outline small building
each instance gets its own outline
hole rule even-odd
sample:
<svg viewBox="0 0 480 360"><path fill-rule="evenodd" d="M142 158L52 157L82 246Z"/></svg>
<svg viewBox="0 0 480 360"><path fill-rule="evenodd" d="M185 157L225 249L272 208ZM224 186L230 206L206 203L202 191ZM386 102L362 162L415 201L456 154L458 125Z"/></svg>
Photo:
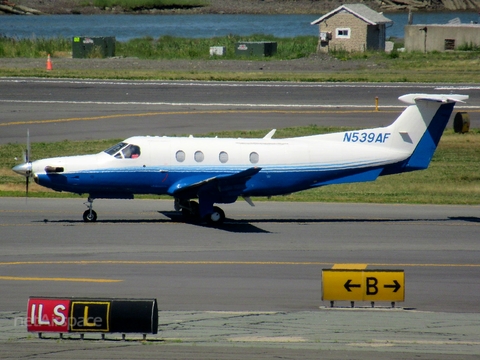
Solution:
<svg viewBox="0 0 480 360"><path fill-rule="evenodd" d="M480 24L463 24L456 22L445 24L440 24L406 25L405 30L404 46L406 51L419 51L423 52L457 50L463 47L464 50L478 48L480 47Z"/></svg>
<svg viewBox="0 0 480 360"><path fill-rule="evenodd" d="M332 50L343 50L351 52L358 51L362 52L368 50L384 50L386 38L386 25L393 23L390 19L362 4L347 4L339 7L316 20L310 23L313 25L319 25L320 36L317 51L322 52L328 52Z"/></svg>

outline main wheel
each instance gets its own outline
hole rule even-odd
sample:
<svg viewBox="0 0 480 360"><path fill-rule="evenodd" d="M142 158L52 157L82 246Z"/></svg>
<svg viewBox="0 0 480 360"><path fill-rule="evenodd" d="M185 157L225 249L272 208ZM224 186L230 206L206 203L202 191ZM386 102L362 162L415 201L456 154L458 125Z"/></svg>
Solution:
<svg viewBox="0 0 480 360"><path fill-rule="evenodd" d="M216 206L213 207L213 212L205 217L208 224L215 226L221 225L224 221L225 219L225 215L224 211L220 208Z"/></svg>
<svg viewBox="0 0 480 360"><path fill-rule="evenodd" d="M83 218L84 222L95 222L97 219L97 214L94 210L90 211L91 210L86 210L83 214Z"/></svg>

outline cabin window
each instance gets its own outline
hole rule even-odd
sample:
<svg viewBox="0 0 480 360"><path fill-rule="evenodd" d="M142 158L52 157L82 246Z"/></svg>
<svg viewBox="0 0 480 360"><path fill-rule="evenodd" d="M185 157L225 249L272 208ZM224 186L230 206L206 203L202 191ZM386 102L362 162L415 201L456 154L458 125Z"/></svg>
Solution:
<svg viewBox="0 0 480 360"><path fill-rule="evenodd" d="M185 152L181 150L180 150L176 152L176 160L179 162L183 162L185 159Z"/></svg>
<svg viewBox="0 0 480 360"><path fill-rule="evenodd" d="M222 163L226 163L228 160L228 154L225 152L223 151L219 153L219 161Z"/></svg>
<svg viewBox="0 0 480 360"><path fill-rule="evenodd" d="M336 31L336 38L338 38L349 39L350 37L351 32L350 28L337 28Z"/></svg>
<svg viewBox="0 0 480 360"><path fill-rule="evenodd" d="M204 159L204 155L202 151L196 151L194 155L194 158L196 162L202 162Z"/></svg>
<svg viewBox="0 0 480 360"><path fill-rule="evenodd" d="M254 164L258 163L259 159L259 157L258 153L254 152L251 152L249 158L250 158L250 162L253 164Z"/></svg>

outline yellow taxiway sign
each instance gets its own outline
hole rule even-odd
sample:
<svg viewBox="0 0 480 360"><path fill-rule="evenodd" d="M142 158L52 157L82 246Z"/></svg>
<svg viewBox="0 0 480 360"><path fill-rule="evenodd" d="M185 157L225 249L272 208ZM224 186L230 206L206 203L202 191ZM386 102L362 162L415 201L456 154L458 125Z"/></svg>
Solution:
<svg viewBox="0 0 480 360"><path fill-rule="evenodd" d="M398 302L404 301L405 295L405 278L403 270L378 270L356 269L324 269L322 272L322 300L339 301L383 301Z"/></svg>

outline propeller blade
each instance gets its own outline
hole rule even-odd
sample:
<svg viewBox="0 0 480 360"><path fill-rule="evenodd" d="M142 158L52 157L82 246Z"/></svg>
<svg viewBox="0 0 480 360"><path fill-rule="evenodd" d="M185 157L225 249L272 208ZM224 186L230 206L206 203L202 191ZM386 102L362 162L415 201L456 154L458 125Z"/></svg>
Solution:
<svg viewBox="0 0 480 360"><path fill-rule="evenodd" d="M30 140L29 131L27 128L27 146L24 152L23 153L23 160L24 162L13 167L12 170L17 173L23 176L25 176L26 180L25 185L26 191L26 195L28 198L29 186L29 179L33 174L33 165L30 159L31 150L30 147Z"/></svg>
<svg viewBox="0 0 480 360"><path fill-rule="evenodd" d="M29 167L29 171L27 172L26 181L26 196L28 199L29 189L29 179L31 175L31 168L30 157L31 151L30 140L29 129L27 129L27 140L26 159L26 163L30 165Z"/></svg>
<svg viewBox="0 0 480 360"><path fill-rule="evenodd" d="M27 142L26 157L25 162L29 162L30 160L30 152L31 154L30 142L29 129L27 129Z"/></svg>

